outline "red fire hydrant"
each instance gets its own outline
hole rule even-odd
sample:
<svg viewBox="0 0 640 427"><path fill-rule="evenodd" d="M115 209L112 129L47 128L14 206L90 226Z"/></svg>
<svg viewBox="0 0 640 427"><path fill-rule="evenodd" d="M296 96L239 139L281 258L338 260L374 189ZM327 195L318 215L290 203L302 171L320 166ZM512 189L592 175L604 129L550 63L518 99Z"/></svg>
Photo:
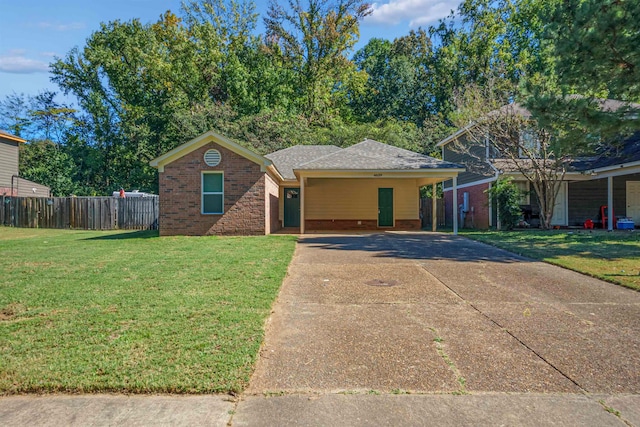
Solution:
<svg viewBox="0 0 640 427"><path fill-rule="evenodd" d="M584 225L584 229L592 229L594 228L594 224L592 220L590 219L588 219L584 222L583 227Z"/></svg>

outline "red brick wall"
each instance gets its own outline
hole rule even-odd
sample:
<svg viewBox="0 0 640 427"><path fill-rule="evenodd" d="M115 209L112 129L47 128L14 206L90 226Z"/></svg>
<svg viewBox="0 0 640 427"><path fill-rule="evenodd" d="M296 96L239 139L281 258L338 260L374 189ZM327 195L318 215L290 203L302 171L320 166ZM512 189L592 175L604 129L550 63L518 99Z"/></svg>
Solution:
<svg viewBox="0 0 640 427"><path fill-rule="evenodd" d="M489 213L488 196L485 192L489 187L489 183L485 183L458 189L458 200L456 206L463 204L464 191L469 193L469 211L466 216L464 224L460 222L460 217L458 217L458 222L459 228L468 228L485 229L489 228ZM457 208L453 211L452 202L453 191L447 191L444 193L446 222L447 226L452 226L452 216L453 212L459 215Z"/></svg>
<svg viewBox="0 0 640 427"><path fill-rule="evenodd" d="M358 224L358 220L305 220L305 231L323 231L362 230L421 230L421 221L419 220L395 220L395 227L378 227L377 220L360 220L361 224Z"/></svg>
<svg viewBox="0 0 640 427"><path fill-rule="evenodd" d="M159 174L160 206L159 228L161 235L206 235L210 234L231 235L252 235L265 234L265 173L261 171L259 165L229 150L214 143L210 143L165 166L164 171ZM201 171L224 171L224 215L201 215ZM204 153L211 148L219 149L221 156L221 163L215 167L210 167L205 164L203 158Z"/></svg>
<svg viewBox="0 0 640 427"><path fill-rule="evenodd" d="M265 214L266 212L265 220L266 234L270 234L273 233L281 228L281 223L279 219L279 188L275 181L267 174L265 176Z"/></svg>

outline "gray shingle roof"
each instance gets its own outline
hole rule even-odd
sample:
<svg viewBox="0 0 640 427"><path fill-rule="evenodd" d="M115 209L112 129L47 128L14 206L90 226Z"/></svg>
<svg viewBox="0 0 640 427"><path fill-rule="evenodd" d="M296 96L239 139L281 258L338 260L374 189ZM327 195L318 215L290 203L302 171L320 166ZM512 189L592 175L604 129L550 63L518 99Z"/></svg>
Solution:
<svg viewBox="0 0 640 427"><path fill-rule="evenodd" d="M461 168L461 166L407 150L385 144L368 139L364 141L349 147L299 165L293 169L304 170L410 170L456 168Z"/></svg>
<svg viewBox="0 0 640 427"><path fill-rule="evenodd" d="M273 162L273 163L284 179L296 179L293 169L300 165L341 150L339 147L331 145L296 145L264 156Z"/></svg>
<svg viewBox="0 0 640 427"><path fill-rule="evenodd" d="M636 132L621 142L599 152L595 156L588 158L579 158L572 161L571 165L575 171L585 171L640 161L640 132Z"/></svg>

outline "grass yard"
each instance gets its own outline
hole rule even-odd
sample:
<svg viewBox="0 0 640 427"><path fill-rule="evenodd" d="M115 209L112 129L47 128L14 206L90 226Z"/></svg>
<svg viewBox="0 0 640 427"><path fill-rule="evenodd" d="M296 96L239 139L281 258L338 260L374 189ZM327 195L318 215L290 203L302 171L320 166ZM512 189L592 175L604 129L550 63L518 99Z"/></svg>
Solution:
<svg viewBox="0 0 640 427"><path fill-rule="evenodd" d="M525 231L498 232L492 231L464 231L465 236L526 256L537 259L567 268L634 289L640 290L640 232L616 232L610 233L599 230L551 231L527 230Z"/></svg>
<svg viewBox="0 0 640 427"><path fill-rule="evenodd" d="M106 232L0 228L0 394L31 392L59 392L192 393L239 392L247 386L264 334L263 327L291 259L295 244L295 236L227 237L157 237L157 232Z"/></svg>

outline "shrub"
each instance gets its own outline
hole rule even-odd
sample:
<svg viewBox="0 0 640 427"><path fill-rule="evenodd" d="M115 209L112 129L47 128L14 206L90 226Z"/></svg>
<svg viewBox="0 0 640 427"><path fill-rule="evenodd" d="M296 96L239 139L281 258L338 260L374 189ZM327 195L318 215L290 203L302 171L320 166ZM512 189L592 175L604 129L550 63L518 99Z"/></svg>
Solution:
<svg viewBox="0 0 640 427"><path fill-rule="evenodd" d="M497 209L500 227L509 230L513 229L518 223L522 214L519 202L522 196L521 192L513 182L511 177L507 178L500 178L486 191L494 202L497 203Z"/></svg>

